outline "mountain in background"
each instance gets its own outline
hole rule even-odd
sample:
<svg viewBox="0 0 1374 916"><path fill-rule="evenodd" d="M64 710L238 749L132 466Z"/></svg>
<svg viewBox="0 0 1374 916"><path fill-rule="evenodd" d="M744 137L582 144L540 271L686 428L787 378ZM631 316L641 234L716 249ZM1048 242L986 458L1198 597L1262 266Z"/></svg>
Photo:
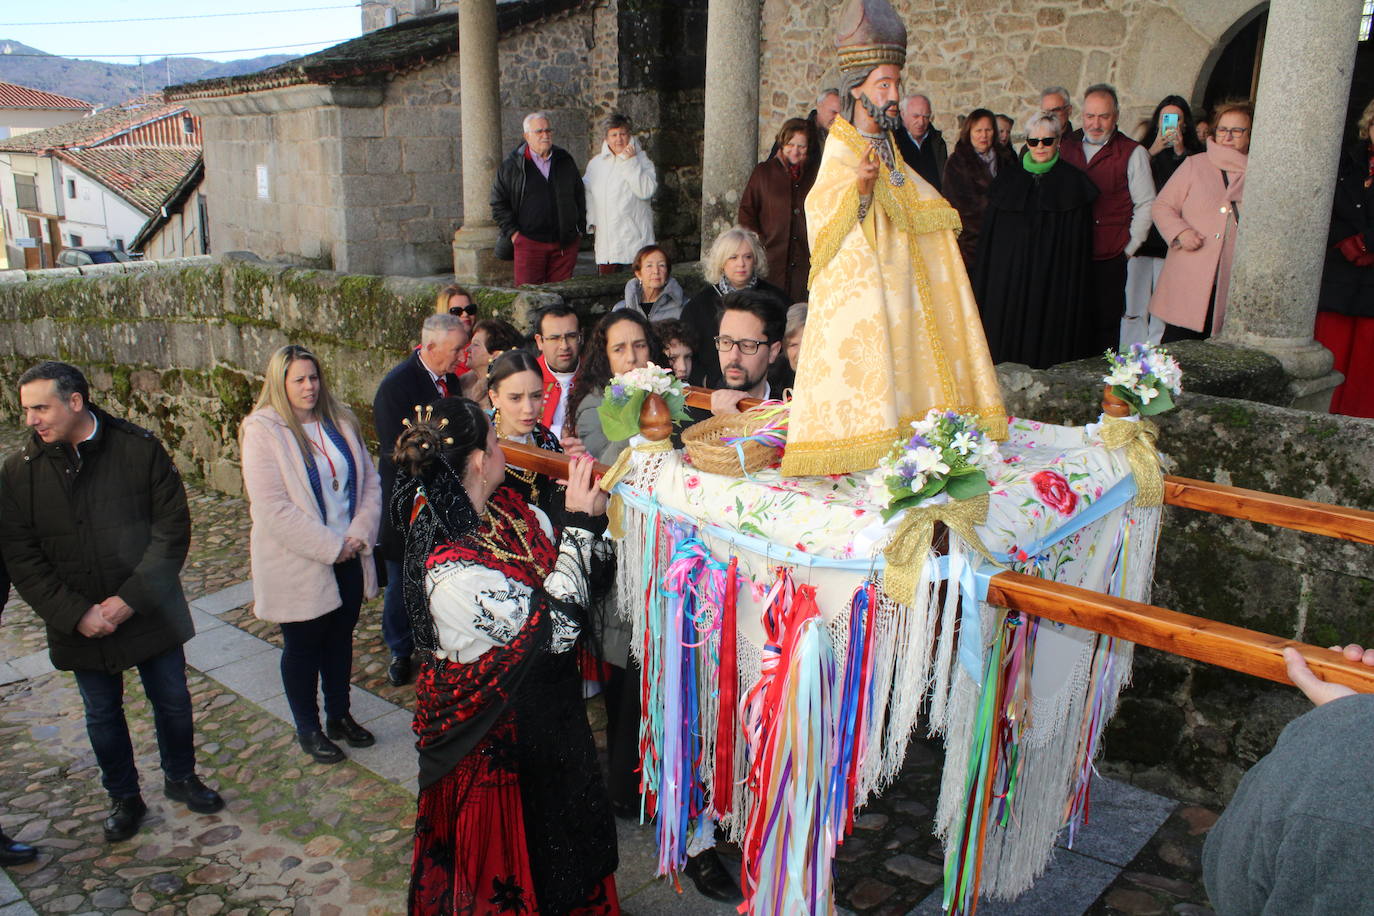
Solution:
<svg viewBox="0 0 1374 916"><path fill-rule="evenodd" d="M138 64L124 64L69 58L52 55L17 41L0 38L0 80L81 99L102 106L114 105L145 93L159 91L166 86L203 79L234 76L258 71L301 55L278 54L225 62L212 61L198 58L161 58Z"/></svg>

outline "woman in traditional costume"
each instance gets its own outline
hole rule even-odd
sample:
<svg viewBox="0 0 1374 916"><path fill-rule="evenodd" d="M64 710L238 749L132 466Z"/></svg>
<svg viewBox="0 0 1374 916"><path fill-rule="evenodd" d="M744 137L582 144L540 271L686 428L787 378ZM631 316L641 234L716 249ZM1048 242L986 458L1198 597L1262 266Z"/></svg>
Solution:
<svg viewBox="0 0 1374 916"><path fill-rule="evenodd" d="M1100 192L1089 177L1059 157L1060 124L1053 115L1037 114L1027 123L1027 148L1019 165L1006 167L991 184L972 281L993 361L1023 363L1037 369L1095 355L1091 316L1092 204Z"/></svg>
<svg viewBox="0 0 1374 916"><path fill-rule="evenodd" d="M411 914L494 912L588 916L620 912L613 875L618 865L615 830L584 709L574 645L588 627L593 540L605 529L605 495L594 485L589 457L574 458L570 468L563 531L555 546L548 517L504 485L507 464L493 425L477 404L464 398L447 398L400 436L394 458L402 474L391 510L408 518L403 585L421 660L414 725L420 757L419 791L409 902Z"/></svg>
<svg viewBox="0 0 1374 916"><path fill-rule="evenodd" d="M488 375L489 398L493 406L492 417L498 438L535 446L546 451L564 453L564 447L557 436L539 421L544 405L544 385L541 369L536 358L526 350L512 350L501 355L492 365ZM539 507L558 526L561 522L563 507L563 487L547 476L508 464L505 483L528 502ZM573 454L585 452L579 441L569 451Z"/></svg>

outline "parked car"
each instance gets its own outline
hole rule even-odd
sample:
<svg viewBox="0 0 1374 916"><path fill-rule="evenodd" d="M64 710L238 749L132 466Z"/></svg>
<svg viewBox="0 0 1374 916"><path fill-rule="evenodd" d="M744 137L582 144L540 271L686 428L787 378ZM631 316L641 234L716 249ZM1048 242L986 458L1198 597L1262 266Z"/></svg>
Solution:
<svg viewBox="0 0 1374 916"><path fill-rule="evenodd" d="M129 253L123 250L105 246L85 246L65 249L58 254L57 261L58 266L69 267L76 267L94 264L122 262L133 260Z"/></svg>

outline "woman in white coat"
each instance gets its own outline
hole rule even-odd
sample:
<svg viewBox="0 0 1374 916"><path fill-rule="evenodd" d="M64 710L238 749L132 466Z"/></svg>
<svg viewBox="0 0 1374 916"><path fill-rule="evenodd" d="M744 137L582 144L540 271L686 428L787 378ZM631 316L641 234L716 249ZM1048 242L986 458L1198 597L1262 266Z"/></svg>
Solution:
<svg viewBox="0 0 1374 916"><path fill-rule="evenodd" d="M595 232L595 257L600 274L610 274L626 270L640 249L654 242L653 218L650 200L657 189L656 168L632 137L630 121L623 115L614 112L603 121L605 136L601 151L589 161L585 175L588 228Z"/></svg>
<svg viewBox="0 0 1374 916"><path fill-rule="evenodd" d="M251 514L250 552L256 617L280 624L284 643L280 672L302 749L319 763L335 763L345 756L333 739L343 739L353 748L373 745L375 737L351 718L349 700L354 629L363 599L377 594L375 566L370 555L378 531L381 509L380 483L354 415L330 393L317 357L301 346L279 348L270 358L258 402L240 429L243 476ZM317 691L322 685L326 718L324 730L320 728Z"/></svg>

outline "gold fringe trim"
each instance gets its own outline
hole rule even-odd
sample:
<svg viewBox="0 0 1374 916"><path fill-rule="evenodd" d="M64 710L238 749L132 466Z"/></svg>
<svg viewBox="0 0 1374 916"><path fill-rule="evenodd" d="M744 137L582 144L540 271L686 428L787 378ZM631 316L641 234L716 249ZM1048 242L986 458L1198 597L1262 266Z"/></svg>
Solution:
<svg viewBox="0 0 1374 916"><path fill-rule="evenodd" d="M913 507L905 512L902 522L884 549L887 565L883 581L883 591L899 604L913 607L916 587L932 543L935 523L939 521L963 538L966 543L991 562L997 562L977 534L975 527L986 522L990 504L989 494L984 493L976 497L939 504Z"/></svg>
<svg viewBox="0 0 1374 916"><path fill-rule="evenodd" d="M811 251L811 265L808 283L808 287L814 286L818 274L839 252L843 245L844 240L857 223L860 201L856 183L845 192L836 215L817 233L816 244Z"/></svg>
<svg viewBox="0 0 1374 916"><path fill-rule="evenodd" d="M1155 444L1158 434L1158 427L1151 421L1143 418L1136 420L1104 416L1098 436L1104 445L1111 449L1124 448L1137 486L1135 505L1139 507L1162 506L1164 497L1163 476Z"/></svg>
<svg viewBox="0 0 1374 916"><path fill-rule="evenodd" d="M894 64L900 68L904 67L906 59L906 45L888 44L878 44L870 46L840 49L838 53L840 71L861 70L870 71L883 64Z"/></svg>
<svg viewBox="0 0 1374 916"><path fill-rule="evenodd" d="M902 417L894 428L856 435L848 438L805 442L789 442L785 447L779 472L784 476L794 477L845 474L874 468L917 419L925 418L924 412L918 416ZM995 441L1005 440L1008 434L1005 410L1001 405L984 406L960 405L934 405L931 409L948 410L975 416L984 432Z"/></svg>

